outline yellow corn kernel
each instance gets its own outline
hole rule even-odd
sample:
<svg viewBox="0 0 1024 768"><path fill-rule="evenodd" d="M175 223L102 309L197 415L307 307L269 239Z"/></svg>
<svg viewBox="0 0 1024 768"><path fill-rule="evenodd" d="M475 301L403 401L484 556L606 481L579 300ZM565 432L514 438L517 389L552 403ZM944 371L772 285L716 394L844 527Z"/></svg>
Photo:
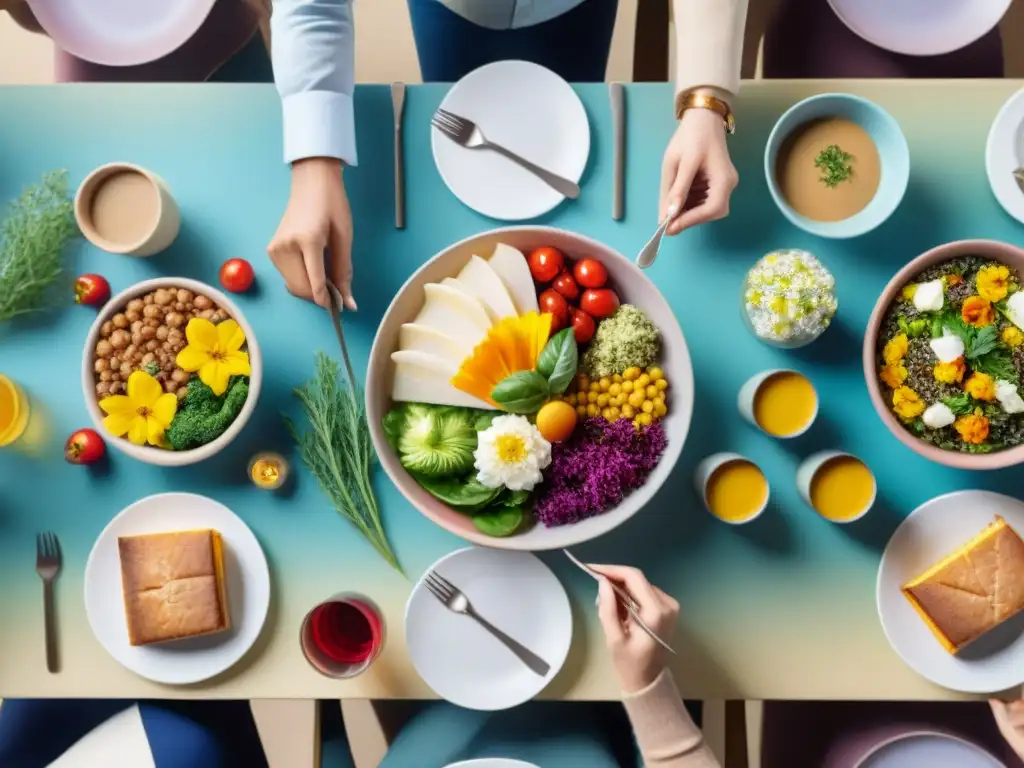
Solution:
<svg viewBox="0 0 1024 768"><path fill-rule="evenodd" d="M605 420L610 421L612 420L610 416L611 412L610 408L607 407L601 410L601 415Z"/></svg>
<svg viewBox="0 0 1024 768"><path fill-rule="evenodd" d="M627 404L628 400L628 394L622 393L615 398L615 406L621 407L626 404Z"/></svg>
<svg viewBox="0 0 1024 768"><path fill-rule="evenodd" d="M622 417L632 419L635 415L635 410L632 406L627 403L621 406L620 412Z"/></svg>
<svg viewBox="0 0 1024 768"><path fill-rule="evenodd" d="M589 387L588 386L589 391L594 392L600 392L600 386L599 382L595 381L591 381Z"/></svg>
<svg viewBox="0 0 1024 768"><path fill-rule="evenodd" d="M641 406L641 410L646 414L650 414L654 411L654 406L652 402L646 399Z"/></svg>
<svg viewBox="0 0 1024 768"><path fill-rule="evenodd" d="M621 391L627 394L631 393L634 389L634 385L632 381L626 380L621 385Z"/></svg>
<svg viewBox="0 0 1024 768"><path fill-rule="evenodd" d="M658 396L658 392L657 388L653 384L649 384L645 389L645 393L647 398L652 399Z"/></svg>
<svg viewBox="0 0 1024 768"><path fill-rule="evenodd" d="M630 395L628 399L629 404L635 408L640 408L645 399L644 392L637 390Z"/></svg>
<svg viewBox="0 0 1024 768"><path fill-rule="evenodd" d="M596 403L600 408L604 408L608 406L609 402L609 395L605 393L601 393L597 398Z"/></svg>
<svg viewBox="0 0 1024 768"><path fill-rule="evenodd" d="M665 405L665 401L664 396L659 394L659 395L653 398L652 401L656 407L660 405L664 407Z"/></svg>
<svg viewBox="0 0 1024 768"><path fill-rule="evenodd" d="M659 391L663 391L668 388L668 381L663 378L658 378L660 379L654 380L654 384Z"/></svg>
<svg viewBox="0 0 1024 768"><path fill-rule="evenodd" d="M612 383L609 377L605 376L599 380L599 384L601 391L607 391Z"/></svg>
<svg viewBox="0 0 1024 768"><path fill-rule="evenodd" d="M636 416L634 422L642 426L649 426L653 421L652 416L648 413L641 413Z"/></svg>
<svg viewBox="0 0 1024 768"><path fill-rule="evenodd" d="M587 398L589 404L596 404L600 396L598 392L592 391L588 393Z"/></svg>
<svg viewBox="0 0 1024 768"><path fill-rule="evenodd" d="M564 401L570 405L575 407L577 400L576 394L569 394L564 397Z"/></svg>
<svg viewBox="0 0 1024 768"><path fill-rule="evenodd" d="M630 367L625 370L622 375L626 381L632 381L636 379L641 375L641 370L637 367Z"/></svg>
<svg viewBox="0 0 1024 768"><path fill-rule="evenodd" d="M578 389L582 391L588 389L590 382L588 377L584 374L580 374L577 379L577 385Z"/></svg>
<svg viewBox="0 0 1024 768"><path fill-rule="evenodd" d="M616 383L611 384L608 391L610 395L616 396L620 394L622 390L621 383Z"/></svg>
<svg viewBox="0 0 1024 768"><path fill-rule="evenodd" d="M612 379L613 383L618 383L622 384L623 378L621 374L613 374Z"/></svg>
<svg viewBox="0 0 1024 768"><path fill-rule="evenodd" d="M657 381L663 379L664 375L662 369L656 366L654 366L647 369L647 372L651 380L656 382Z"/></svg>
<svg viewBox="0 0 1024 768"><path fill-rule="evenodd" d="M667 409L664 403L655 403L653 413L658 418L664 417L667 413Z"/></svg>
<svg viewBox="0 0 1024 768"><path fill-rule="evenodd" d="M587 407L581 404L576 406L576 410L577 414L580 418L585 418L587 415Z"/></svg>
<svg viewBox="0 0 1024 768"><path fill-rule="evenodd" d="M586 408L586 415L589 417L595 417L600 415L600 409L595 403L589 403Z"/></svg>
<svg viewBox="0 0 1024 768"><path fill-rule="evenodd" d="M620 413L619 409L616 407L609 407L604 411L605 418L609 421L614 421L619 418Z"/></svg>
<svg viewBox="0 0 1024 768"><path fill-rule="evenodd" d="M650 377L646 374L641 374L635 381L635 388L639 389L643 389L647 387L650 382Z"/></svg>

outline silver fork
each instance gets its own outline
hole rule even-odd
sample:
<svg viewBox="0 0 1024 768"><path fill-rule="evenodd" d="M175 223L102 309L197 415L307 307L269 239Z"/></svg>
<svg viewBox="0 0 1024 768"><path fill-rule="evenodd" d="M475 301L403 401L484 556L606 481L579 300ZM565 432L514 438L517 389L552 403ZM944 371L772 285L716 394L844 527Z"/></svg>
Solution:
<svg viewBox="0 0 1024 768"><path fill-rule="evenodd" d="M59 541L55 533L45 532L37 535L37 550L36 569L43 582L44 588L44 621L47 667L49 672L54 673L58 670L53 581L60 572L62 561Z"/></svg>
<svg viewBox="0 0 1024 768"><path fill-rule="evenodd" d="M577 199L580 194L580 188L577 184L531 162L501 145L487 140L483 132L473 121L439 108L432 118L432 125L460 145L470 149L490 149L506 157L537 176L561 194L570 199Z"/></svg>
<svg viewBox="0 0 1024 768"><path fill-rule="evenodd" d="M532 671L542 677L546 676L550 670L550 665L530 650L498 628L494 626L476 612L467 597L454 585L435 571L429 571L426 576L424 583L429 592L451 611L470 617L501 642Z"/></svg>

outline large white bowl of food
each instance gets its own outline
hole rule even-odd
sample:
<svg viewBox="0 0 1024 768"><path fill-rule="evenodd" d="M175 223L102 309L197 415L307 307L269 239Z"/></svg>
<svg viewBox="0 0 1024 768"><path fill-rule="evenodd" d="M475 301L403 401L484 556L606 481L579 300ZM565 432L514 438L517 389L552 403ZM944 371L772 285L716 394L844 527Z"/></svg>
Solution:
<svg viewBox="0 0 1024 768"><path fill-rule="evenodd" d="M626 258L597 241L559 229L528 226L494 230L456 243L427 261L402 287L384 315L370 353L366 407L374 447L388 475L411 505L444 528L476 544L519 550L548 550L592 540L624 522L646 505L669 475L682 450L693 410L693 375L688 348L673 311L652 282Z"/></svg>
<svg viewBox="0 0 1024 768"><path fill-rule="evenodd" d="M134 459L160 466L185 466L211 457L230 443L241 431L255 408L262 381L262 358L253 330L240 309L221 292L201 282L185 278L157 278L134 285L111 298L99 313L86 338L82 367L82 384L87 409L98 430L117 448Z"/></svg>

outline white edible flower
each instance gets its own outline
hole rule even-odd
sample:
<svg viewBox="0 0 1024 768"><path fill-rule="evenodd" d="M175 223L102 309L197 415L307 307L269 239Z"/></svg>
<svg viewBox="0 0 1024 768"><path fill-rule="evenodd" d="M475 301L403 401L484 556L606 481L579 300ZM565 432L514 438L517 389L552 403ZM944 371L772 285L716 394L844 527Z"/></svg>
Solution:
<svg viewBox="0 0 1024 768"><path fill-rule="evenodd" d="M1015 292L1007 299L1006 306L1006 313L1011 322L1020 329L1024 329L1024 292Z"/></svg>
<svg viewBox="0 0 1024 768"><path fill-rule="evenodd" d="M758 338L781 342L814 338L827 328L836 312L835 281L830 272L811 254L805 251L793 249L772 252L760 259L748 273L744 293L744 307L752 327Z"/></svg>
<svg viewBox="0 0 1024 768"><path fill-rule="evenodd" d="M945 328L943 328L943 336L931 340L929 344L933 352L940 362L947 363L952 362L964 355L965 347L963 340L958 336L951 333Z"/></svg>
<svg viewBox="0 0 1024 768"><path fill-rule="evenodd" d="M922 413L922 421L928 427L934 429L942 428L951 425L955 420L955 416L950 408L942 402L930 406Z"/></svg>
<svg viewBox="0 0 1024 768"><path fill-rule="evenodd" d="M503 415L494 419L490 427L479 433L477 446L474 455L478 481L489 488L505 487L511 490L531 490L543 480L541 471L551 464L551 445L541 435L538 429L522 415Z"/></svg>
<svg viewBox="0 0 1024 768"><path fill-rule="evenodd" d="M1024 412L1024 399L1022 399L1015 385L1011 382L1001 379L997 379L995 385L996 397L1006 413L1011 414Z"/></svg>
<svg viewBox="0 0 1024 768"><path fill-rule="evenodd" d="M914 292L913 303L916 309L921 312L938 311L942 309L944 301L944 284L941 278L924 283L919 284Z"/></svg>

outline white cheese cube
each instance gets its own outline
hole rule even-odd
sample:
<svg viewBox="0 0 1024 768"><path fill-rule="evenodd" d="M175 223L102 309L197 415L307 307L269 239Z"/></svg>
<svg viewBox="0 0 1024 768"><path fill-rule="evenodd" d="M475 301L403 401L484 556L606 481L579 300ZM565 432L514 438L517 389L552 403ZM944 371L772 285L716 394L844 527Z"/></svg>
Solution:
<svg viewBox="0 0 1024 768"><path fill-rule="evenodd" d="M1007 300L1006 312L1010 320L1019 328L1024 329L1024 292L1018 291L1010 296Z"/></svg>
<svg viewBox="0 0 1024 768"><path fill-rule="evenodd" d="M996 383L995 387L997 399L1006 413L1011 414L1024 412L1024 399L1022 399L1015 385L1011 382L1005 380L999 379Z"/></svg>
<svg viewBox="0 0 1024 768"><path fill-rule="evenodd" d="M943 403L935 403L927 408L922 415L922 421L928 427L934 429L942 428L950 425L955 421L955 417L950 408Z"/></svg>
<svg viewBox="0 0 1024 768"><path fill-rule="evenodd" d="M944 328L944 335L938 338L932 339L929 344L933 352L940 362L947 363L952 362L963 356L965 349L965 345L960 337L949 333Z"/></svg>
<svg viewBox="0 0 1024 768"><path fill-rule="evenodd" d="M937 311L942 309L944 302L944 284L941 279L937 279L924 283L918 285L914 294L913 301L915 308L920 312Z"/></svg>

